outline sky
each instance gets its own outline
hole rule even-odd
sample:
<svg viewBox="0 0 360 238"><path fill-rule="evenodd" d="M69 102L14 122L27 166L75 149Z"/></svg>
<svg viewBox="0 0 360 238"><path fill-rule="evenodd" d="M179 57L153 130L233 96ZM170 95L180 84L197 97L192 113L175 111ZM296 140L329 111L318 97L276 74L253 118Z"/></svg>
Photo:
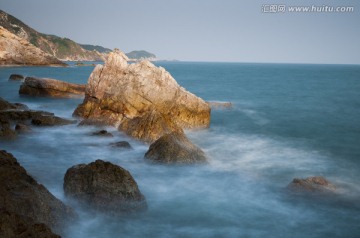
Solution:
<svg viewBox="0 0 360 238"><path fill-rule="evenodd" d="M99 45L109 48L118 48L125 52L136 50L146 50L155 54L159 59L191 61L244 62L285 63L356 64L360 64L360 1L356 0L214 0L63 0L0 0L0 8L23 21L30 26L40 32L69 38L79 43ZM332 12L289 12L290 6L327 6L331 7L346 6L353 6L355 11L346 13ZM270 5L285 6L285 12L270 13Z"/></svg>

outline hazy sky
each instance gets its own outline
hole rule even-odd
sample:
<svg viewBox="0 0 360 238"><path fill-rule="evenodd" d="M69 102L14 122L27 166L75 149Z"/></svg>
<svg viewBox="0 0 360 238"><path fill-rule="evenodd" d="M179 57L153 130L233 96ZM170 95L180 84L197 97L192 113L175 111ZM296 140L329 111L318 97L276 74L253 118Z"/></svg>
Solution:
<svg viewBox="0 0 360 238"><path fill-rule="evenodd" d="M0 8L20 19L35 29L43 33L54 34L72 39L76 42L101 45L110 48L119 48L126 52L142 49L155 53L159 58L195 61L275 62L300 63L347 63L360 64L360 1L342 0L218 0L84 0L0 0ZM270 3L291 6L354 6L354 13L299 13L289 12L287 8L285 13L262 13L262 7ZM269 10L267 5L264 10Z"/></svg>

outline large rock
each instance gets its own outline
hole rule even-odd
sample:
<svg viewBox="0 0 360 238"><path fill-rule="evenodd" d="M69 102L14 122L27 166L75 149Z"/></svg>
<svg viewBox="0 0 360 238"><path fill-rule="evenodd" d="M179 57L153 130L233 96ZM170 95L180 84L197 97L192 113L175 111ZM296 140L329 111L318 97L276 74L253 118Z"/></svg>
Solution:
<svg viewBox="0 0 360 238"><path fill-rule="evenodd" d="M74 166L67 170L64 179L64 190L66 195L83 203L93 209L96 210L113 214L119 214L142 210L147 207L145 199L141 193L136 182L128 171L120 167L109 162L105 162L101 160L97 160L89 164L82 164Z"/></svg>
<svg viewBox="0 0 360 238"><path fill-rule="evenodd" d="M31 218L34 223L43 223L55 230L60 230L68 219L73 218L74 214L71 208L68 207L55 197L42 185L36 182L17 161L12 154L6 152L0 149L0 209L4 209L9 212L25 217Z"/></svg>
<svg viewBox="0 0 360 238"><path fill-rule="evenodd" d="M59 238L61 237L53 233L49 227L42 223L35 223L32 218L23 216L7 211L4 209L0 209L0 237L7 238L30 238L34 237L39 238Z"/></svg>
<svg viewBox="0 0 360 238"><path fill-rule="evenodd" d="M335 185L334 185L327 181L324 177L319 176L315 176L313 177L309 177L305 179L302 179L296 178L289 184L287 188L290 190L294 192L334 192L336 189Z"/></svg>
<svg viewBox="0 0 360 238"><path fill-rule="evenodd" d="M45 78L41 78L27 77L23 83L20 87L19 94L34 96L43 96L60 97L64 98L78 96L83 96L85 92L85 85L75 84L62 81L53 79Z"/></svg>
<svg viewBox="0 0 360 238"><path fill-rule="evenodd" d="M33 45L29 42L24 39L20 38L14 34L10 32L1 26L0 27L0 65L24 65L37 66L41 65L52 66L66 66L66 64L62 62L53 56L41 50Z"/></svg>
<svg viewBox="0 0 360 238"><path fill-rule="evenodd" d="M74 113L75 116L79 116L88 119L97 119L106 122L106 124L116 126L121 130L134 137L149 142L153 142L161 136L174 130L181 131L181 128L201 128L208 127L210 123L210 106L200 98L180 87L171 75L161 67L157 67L148 61L144 61L134 64L128 64L126 55L118 50L114 50L109 56L104 66L100 65L96 66L89 79L86 87L85 98L82 104L78 106Z"/></svg>
<svg viewBox="0 0 360 238"><path fill-rule="evenodd" d="M207 161L206 157L204 152L200 148L195 145L186 137L184 133L178 132L172 132L161 137L156 141L150 145L149 150L146 152L145 157L146 158L156 162L165 163L202 163Z"/></svg>

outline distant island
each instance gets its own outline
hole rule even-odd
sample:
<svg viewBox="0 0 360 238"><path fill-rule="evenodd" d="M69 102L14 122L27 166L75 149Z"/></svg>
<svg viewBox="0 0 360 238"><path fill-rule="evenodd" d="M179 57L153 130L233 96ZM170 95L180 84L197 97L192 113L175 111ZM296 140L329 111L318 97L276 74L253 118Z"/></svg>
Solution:
<svg viewBox="0 0 360 238"><path fill-rule="evenodd" d="M57 36L40 33L15 17L1 10L0 11L0 24L4 29L18 37L28 42L39 49L44 52L43 55L48 54L55 57L57 59L63 61L104 61L111 50L102 46L86 44L80 44L70 39ZM156 60L156 55L143 50L139 51L132 51L126 54L131 61L137 61L145 59L150 60ZM1 41L8 44L9 39L2 37ZM3 50L2 54L6 54L8 58L11 56L11 52L6 52ZM18 64L28 64L24 60L23 63ZM5 60L1 65L6 65ZM54 60L48 64L53 64ZM15 59L18 56L14 55ZM11 62L16 62L13 59Z"/></svg>

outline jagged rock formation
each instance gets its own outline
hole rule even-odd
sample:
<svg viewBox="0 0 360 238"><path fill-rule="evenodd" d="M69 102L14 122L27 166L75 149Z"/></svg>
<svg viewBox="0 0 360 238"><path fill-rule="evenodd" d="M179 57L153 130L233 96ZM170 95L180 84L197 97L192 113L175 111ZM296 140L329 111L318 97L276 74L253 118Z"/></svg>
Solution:
<svg viewBox="0 0 360 238"><path fill-rule="evenodd" d="M290 190L294 192L334 192L336 189L335 185L334 185L327 181L324 177L319 176L315 176L313 177L309 177L305 179L302 179L296 178L289 184L287 188Z"/></svg>
<svg viewBox="0 0 360 238"><path fill-rule="evenodd" d="M147 61L134 64L127 64L128 59L120 50L116 50L108 55L109 56L104 66L100 65L96 66L89 78L83 103L78 106L74 113L75 116L103 121L107 124L115 126L119 129L136 138L149 142L153 142L163 135L175 131L182 131L182 128L204 128L209 126L210 122L210 106L200 98L192 94L179 86L175 80L165 69L158 67Z"/></svg>
<svg viewBox="0 0 360 238"><path fill-rule="evenodd" d="M4 210L11 214L4 213L6 216L10 216L6 219L13 219L13 215L31 219L34 223L43 223L55 230L60 230L68 219L74 218L74 213L72 209L68 207L55 197L42 185L37 183L16 160L13 155L0 149L0 210Z"/></svg>
<svg viewBox="0 0 360 238"><path fill-rule="evenodd" d="M31 65L36 66L40 65L55 66L65 66L67 65L49 54L44 52L27 41L13 34L0 26L0 65Z"/></svg>
<svg viewBox="0 0 360 238"><path fill-rule="evenodd" d="M156 162L165 163L188 163L186 164L195 163L202 163L207 161L206 157L204 152L200 148L195 145L182 133L176 132L172 132L161 137L151 145L145 155L145 158Z"/></svg>
<svg viewBox="0 0 360 238"><path fill-rule="evenodd" d="M48 126L65 125L74 123L75 121L64 119L56 116L52 113L47 112L43 111L37 111L29 110L27 106L22 104L12 103L9 102L0 97L0 138L12 139L16 138L16 133L14 130L14 125L18 123L23 124L22 128L27 125L30 121L32 125L41 126ZM19 128L18 129L19 132L24 131Z"/></svg>
<svg viewBox="0 0 360 238"><path fill-rule="evenodd" d="M95 210L116 214L126 213L134 211L140 211L147 208L145 198L141 193L136 182L128 171L114 164L100 160L97 160L89 164L79 164L68 169L64 178L64 190L66 195L72 198L76 199Z"/></svg>
<svg viewBox="0 0 360 238"><path fill-rule="evenodd" d="M0 10L0 25L12 33L25 40L29 42L36 47L49 54L59 59L66 61L103 61L105 58L107 53L101 53L96 50L87 50L85 49L77 43L67 38L63 38L53 35L49 35L40 33L13 16L5 12Z"/></svg>
<svg viewBox="0 0 360 238"><path fill-rule="evenodd" d="M85 92L85 85L75 84L62 81L53 79L46 78L42 78L26 77L26 78L22 85L21 85L18 93L33 96L41 96L62 97L66 97L83 96Z"/></svg>

